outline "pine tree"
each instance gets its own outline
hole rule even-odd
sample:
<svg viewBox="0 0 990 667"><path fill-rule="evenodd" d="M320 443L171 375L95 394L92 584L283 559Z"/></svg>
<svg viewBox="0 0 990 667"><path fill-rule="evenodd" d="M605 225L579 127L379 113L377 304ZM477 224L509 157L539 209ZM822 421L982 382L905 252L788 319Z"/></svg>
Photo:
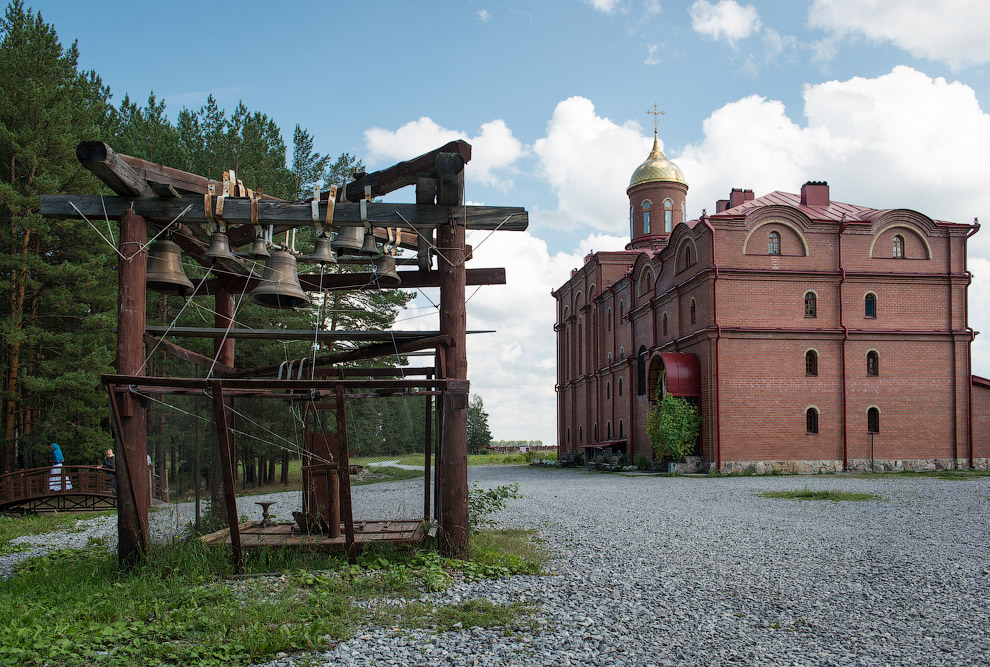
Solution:
<svg viewBox="0 0 990 667"><path fill-rule="evenodd" d="M467 422L468 452L475 453L488 447L492 440L492 436L488 424L488 415L484 408L483 402L480 396L472 395L468 407Z"/></svg>
<svg viewBox="0 0 990 667"><path fill-rule="evenodd" d="M115 323L114 269L117 257L94 232L78 221L46 220L38 214L41 193L96 192L96 182L75 159L75 147L80 140L95 139L106 131L108 90L94 72L79 72L77 47L63 48L53 27L16 0L7 7L0 26L0 288L0 337L2 341L3 406L3 454L0 469L12 470L18 452L24 465L45 463L43 444L60 440L69 462L96 462L108 442L106 400L98 388L98 373L110 371L113 359L112 330Z"/></svg>

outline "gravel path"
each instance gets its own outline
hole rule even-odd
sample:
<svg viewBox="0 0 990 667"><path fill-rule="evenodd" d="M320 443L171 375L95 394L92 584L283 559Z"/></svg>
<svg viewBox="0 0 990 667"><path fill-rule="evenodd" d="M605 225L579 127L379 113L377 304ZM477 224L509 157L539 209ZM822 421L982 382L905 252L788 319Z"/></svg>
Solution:
<svg viewBox="0 0 990 667"><path fill-rule="evenodd" d="M496 602L527 601L539 604L541 629L535 632L473 629L442 633L414 630L370 629L324 653L266 662L266 667L306 664L343 665L990 665L990 477L959 481L893 476L881 479L859 479L834 476L699 478L610 475L522 466L481 466L468 469L472 479L488 487L518 481L525 500L511 502L502 519L506 525L536 528L557 557L548 564L552 575L465 583L430 597L439 604L480 597ZM354 488L356 515L382 516L381 503L417 507L421 486L415 480ZM760 498L757 492L806 488L874 492L885 499L871 502L805 502Z"/></svg>
<svg viewBox="0 0 990 667"><path fill-rule="evenodd" d="M470 476L488 487L518 481L525 500L512 502L503 517L505 524L537 528L559 557L550 563L554 577L521 577L459 585L433 598L441 603L479 597L498 602L529 600L541 605L542 632L513 634L477 629L443 633L374 629L311 659L325 665L990 665L990 478L959 481L901 477L862 479L833 477L670 478L610 475L529 467L470 467ZM805 488L877 492L885 498L879 502L805 502L759 498L756 492ZM296 664L284 658L268 663L268 667Z"/></svg>

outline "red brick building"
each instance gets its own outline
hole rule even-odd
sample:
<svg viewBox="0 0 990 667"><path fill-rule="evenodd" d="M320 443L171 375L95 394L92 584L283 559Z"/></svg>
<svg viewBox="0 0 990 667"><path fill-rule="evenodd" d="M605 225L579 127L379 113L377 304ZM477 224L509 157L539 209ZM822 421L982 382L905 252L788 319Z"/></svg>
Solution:
<svg viewBox="0 0 990 667"><path fill-rule="evenodd" d="M990 425L973 419L973 406L990 401L990 382L977 380L975 400L970 358L973 330L968 327L966 243L979 226L934 220L909 209L876 209L833 201L827 182L808 182L797 195L778 191L756 198L751 190L735 189L699 220L685 220L687 183L680 169L663 155L656 141L648 159L634 171L629 187L631 240L624 250L594 252L557 291L558 397L558 451L608 450L653 457L644 424L659 381L667 393L696 399L703 420L698 453L708 468L807 471L880 468L990 467Z"/></svg>

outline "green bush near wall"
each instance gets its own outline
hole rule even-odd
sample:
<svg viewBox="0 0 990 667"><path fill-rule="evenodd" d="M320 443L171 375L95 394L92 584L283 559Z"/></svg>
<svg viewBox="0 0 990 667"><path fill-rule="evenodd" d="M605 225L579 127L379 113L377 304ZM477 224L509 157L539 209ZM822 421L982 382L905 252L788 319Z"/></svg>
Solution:
<svg viewBox="0 0 990 667"><path fill-rule="evenodd" d="M699 435L701 420L698 408L685 399L666 394L661 397L658 388L658 402L652 405L647 414L647 433L657 458L665 460L680 461L693 452Z"/></svg>

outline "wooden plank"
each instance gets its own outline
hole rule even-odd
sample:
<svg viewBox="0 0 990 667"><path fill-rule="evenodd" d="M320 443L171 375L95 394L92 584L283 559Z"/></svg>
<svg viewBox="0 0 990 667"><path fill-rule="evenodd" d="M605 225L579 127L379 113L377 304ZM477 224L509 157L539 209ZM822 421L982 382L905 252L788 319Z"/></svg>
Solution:
<svg viewBox="0 0 990 667"><path fill-rule="evenodd" d="M445 224L451 217L471 229L485 230L524 231L528 226L528 212L522 207L485 206L424 205L401 203L371 203L367 206L369 222L376 227L397 227L408 230L434 227ZM193 206L180 220L186 224L207 223L202 196L163 199L156 197L129 198L80 195L47 194L41 196L41 214L46 217L76 219L81 218L70 202L89 218L103 218L105 204L107 217L117 219L132 206L136 214L154 222L170 222L188 206ZM312 210L309 202L285 202L273 200L263 200L257 204L260 223L282 225L281 229L312 225ZM247 198L226 198L222 215L230 226L251 225L251 201ZM336 203L333 227L362 225L358 203ZM327 204L321 203L320 218L325 216Z"/></svg>
<svg viewBox="0 0 990 667"><path fill-rule="evenodd" d="M155 195L152 189L144 178L128 164L121 159L107 144L97 141L83 141L77 145L76 152L77 158L81 164L116 193L124 197L150 197Z"/></svg>
<svg viewBox="0 0 990 667"><path fill-rule="evenodd" d="M210 382L213 395L214 419L214 425L217 432L223 480L224 501L227 512L235 573L241 574L244 570L243 556L240 536L234 484L232 443L227 421L224 401L222 384L218 380L214 380Z"/></svg>
<svg viewBox="0 0 990 667"><path fill-rule="evenodd" d="M301 288L308 291L343 289L354 290L377 290L379 286L373 273L328 273L321 276L314 274L303 274L299 276ZM506 284L506 273L503 267L466 269L466 281L467 286ZM438 272L404 271L397 271L402 282L396 289L418 289L430 287L439 287L440 278ZM213 294L223 282L228 283L230 291L241 292L244 288L245 277L231 278L227 277L222 280L208 280L197 294ZM247 286L248 291L254 288L259 281L251 278Z"/></svg>
<svg viewBox="0 0 990 667"><path fill-rule="evenodd" d="M346 426L345 403L343 388L338 387L337 391L336 420L336 431L338 450L342 473L339 478L339 502L344 525L344 531L348 549L348 559L351 564L356 564L357 560L351 491L348 443Z"/></svg>
<svg viewBox="0 0 990 667"><path fill-rule="evenodd" d="M230 329L228 333L227 328L183 327L146 326L146 332L155 335L164 335L167 331L170 336L178 338L214 338L223 337L226 332L226 338L297 340L370 341L417 341L422 339L435 338L442 334L438 331L414 331L396 330L374 331L326 330L316 331L312 330L246 329ZM465 333L472 334L494 333L495 330L473 330ZM212 366L213 360L208 359L207 364ZM196 354L189 351L190 356Z"/></svg>
<svg viewBox="0 0 990 667"><path fill-rule="evenodd" d="M210 183L214 185L217 193L222 192L222 182L189 172L158 164L139 158L123 154L117 154L119 159L125 163L142 178L146 180L169 185L181 194L207 194ZM264 200L279 200L268 195L262 195Z"/></svg>
<svg viewBox="0 0 990 667"><path fill-rule="evenodd" d="M145 333L144 337L145 343L149 345L153 348L158 347L171 356L199 366L208 368L213 367L214 373L218 375L226 375L234 372L234 368L218 362L214 365L213 359L189 350L175 344ZM163 335L168 332L168 327L155 327L163 330L159 333Z"/></svg>
<svg viewBox="0 0 990 667"><path fill-rule="evenodd" d="M365 186L371 186L373 196L380 196L408 185L414 184L418 175L434 173L436 156L441 153L456 154L461 158L462 164L470 161L472 154L472 146L464 140L455 140L441 147L383 170L364 175L347 185L345 199L354 203L363 198Z"/></svg>

